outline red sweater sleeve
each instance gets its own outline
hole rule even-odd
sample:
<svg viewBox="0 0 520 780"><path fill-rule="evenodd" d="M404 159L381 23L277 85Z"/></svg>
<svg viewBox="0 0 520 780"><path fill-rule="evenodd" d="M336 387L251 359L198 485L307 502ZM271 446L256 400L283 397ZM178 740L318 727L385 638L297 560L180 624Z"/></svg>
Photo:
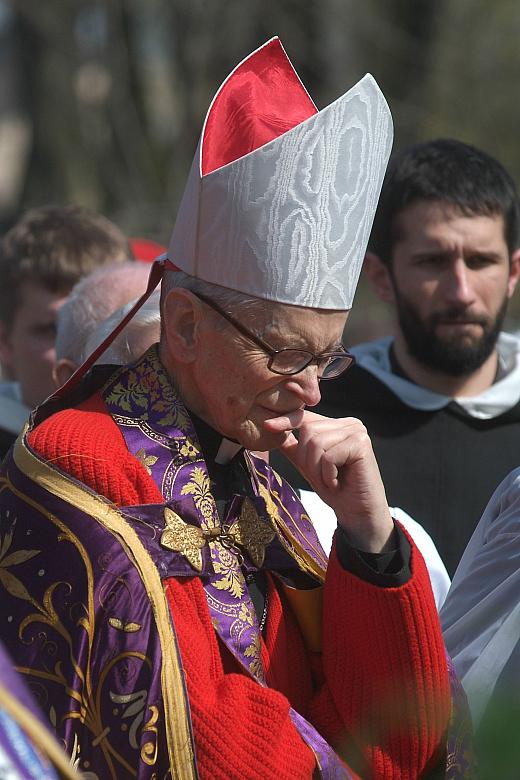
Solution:
<svg viewBox="0 0 520 780"><path fill-rule="evenodd" d="M413 547L411 580L401 587L384 589L373 586L342 570L333 551L324 590L322 684L308 700L304 714L341 754L355 759L364 779L405 780L420 777L438 758L450 711L449 685L441 633L425 565L418 551ZM202 585L197 578L188 581L170 580L166 585L184 664L201 778L267 780L312 779L316 759L291 722L287 697L274 688L263 688L243 674L228 672L213 628ZM30 434L29 443L41 457L52 460L64 470L118 505L162 502L162 496L142 465L128 452L122 436L97 395L77 409L61 412L45 421ZM277 679L291 678L293 667L311 677L310 661L301 643L282 641L278 633L269 649ZM279 685L288 694L291 686Z"/></svg>
<svg viewBox="0 0 520 780"><path fill-rule="evenodd" d="M324 591L323 639L322 665L326 683L312 705L313 721L332 744L343 754L345 747L351 757L360 756L363 777L384 778L418 778L431 770L441 757L451 709L451 697L445 650L426 565L409 536L412 547L411 578L405 585L394 588L379 588L343 570L337 560L334 547L331 554Z"/></svg>

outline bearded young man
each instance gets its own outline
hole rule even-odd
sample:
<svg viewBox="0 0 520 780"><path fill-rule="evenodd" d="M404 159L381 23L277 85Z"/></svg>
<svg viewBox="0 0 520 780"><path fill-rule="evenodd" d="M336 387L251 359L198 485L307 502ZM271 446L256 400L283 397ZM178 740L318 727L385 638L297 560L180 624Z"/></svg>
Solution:
<svg viewBox="0 0 520 780"><path fill-rule="evenodd" d="M244 60L224 83L211 104L166 257L152 268L150 291L163 271L161 340L132 366L98 368L79 381L77 376L37 413L30 432L20 439L6 467L0 506L4 536L3 600L9 646L79 768L93 778L181 778L270 780L328 778L470 777L464 739L450 718L456 681L449 672L425 563L404 530L392 520L370 441L357 419L331 420L306 410L320 401L319 380L338 377L352 362L340 341L360 269L391 144L391 120L386 101L369 75L327 108L318 113L276 38ZM336 513L339 526L328 566L313 528L294 492L264 462L247 451L281 447Z"/></svg>
<svg viewBox="0 0 520 780"><path fill-rule="evenodd" d="M366 257L366 273L377 295L395 309L395 335L354 347L356 365L346 378L324 386L319 412L331 416L354 415L366 424L382 475L390 505L398 505L420 522L432 537L451 576L494 488L518 462L518 442L520 434L520 343L517 337L501 332L507 305L515 290L520 270L518 197L514 183L503 167L486 153L455 140L437 140L412 147L395 156L386 175ZM275 466L300 487L301 477L275 461Z"/></svg>

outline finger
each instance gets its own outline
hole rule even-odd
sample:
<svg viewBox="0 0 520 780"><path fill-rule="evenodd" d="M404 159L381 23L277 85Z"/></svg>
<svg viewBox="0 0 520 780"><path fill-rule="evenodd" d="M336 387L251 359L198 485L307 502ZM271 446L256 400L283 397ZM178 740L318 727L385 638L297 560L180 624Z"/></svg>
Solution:
<svg viewBox="0 0 520 780"><path fill-rule="evenodd" d="M321 477L328 488L344 487L345 478L356 474L357 490L362 490L365 481L373 483L375 479L378 484L382 483L377 464L368 436L366 434L336 444L330 447L324 455L320 462Z"/></svg>
<svg viewBox="0 0 520 780"><path fill-rule="evenodd" d="M310 483L321 482L321 460L328 449L346 441L345 458L348 458L348 447L356 449L356 442L360 435L366 436L366 430L360 421L354 418L333 419L314 414L312 414L312 421L305 422L298 430L298 441L293 437L284 449L279 447ZM339 468L343 464L337 464Z"/></svg>
<svg viewBox="0 0 520 780"><path fill-rule="evenodd" d="M344 423L353 424L362 424L358 418L354 417L332 418L313 412L307 409L303 409L304 417L303 424L316 422L317 424L321 421L329 421L334 424Z"/></svg>
<svg viewBox="0 0 520 780"><path fill-rule="evenodd" d="M320 463L321 479L324 486L330 490L337 488L339 481L339 466L334 462L334 458L326 454L326 456L322 458Z"/></svg>
<svg viewBox="0 0 520 780"><path fill-rule="evenodd" d="M302 424L305 412L301 409L281 415L266 419L264 423L265 428L272 432L277 432L290 431L299 428Z"/></svg>
<svg viewBox="0 0 520 780"><path fill-rule="evenodd" d="M288 432L285 440L282 445L278 448L293 464L293 465L297 466L298 462L298 441L292 432Z"/></svg>
<svg viewBox="0 0 520 780"><path fill-rule="evenodd" d="M365 452L358 439L351 439L338 442L330 447L323 455L319 463L319 476L324 486L328 489L334 489L338 488L342 474L345 474L345 467L350 469L356 462L360 462L365 456Z"/></svg>
<svg viewBox="0 0 520 780"><path fill-rule="evenodd" d="M317 479L321 480L321 463L323 458L327 456L328 451L337 445L342 444L344 449L344 456L347 460L349 453L349 448L355 445L355 437L343 428L327 428L327 429L307 431L304 434L301 429L298 439L298 452L302 471L304 471L308 481L312 482ZM339 467L344 464L337 464Z"/></svg>
<svg viewBox="0 0 520 780"><path fill-rule="evenodd" d="M347 423L342 420L331 420L326 418L322 421L314 422L302 425L298 430L298 440L302 447L307 447L313 443L321 444L324 449L342 440L355 439L360 433L364 433L365 429L356 421L352 423Z"/></svg>

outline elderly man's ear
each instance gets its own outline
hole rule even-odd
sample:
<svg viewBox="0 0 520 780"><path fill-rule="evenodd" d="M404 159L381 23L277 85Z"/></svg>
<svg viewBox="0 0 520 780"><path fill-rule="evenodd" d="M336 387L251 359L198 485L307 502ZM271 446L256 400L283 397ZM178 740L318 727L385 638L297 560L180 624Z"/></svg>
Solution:
<svg viewBox="0 0 520 780"><path fill-rule="evenodd" d="M169 291L162 306L162 312L163 340L171 358L184 363L189 363L196 359L199 343L199 328L203 315L201 302L188 290L176 288Z"/></svg>
<svg viewBox="0 0 520 780"><path fill-rule="evenodd" d="M364 272L374 293L384 302L392 304L395 302L395 294L390 271L386 264L382 262L378 255L371 252L367 252L364 261Z"/></svg>
<svg viewBox="0 0 520 780"><path fill-rule="evenodd" d="M75 363L70 360L65 358L61 358L54 364L52 371L53 380L56 387L57 388L61 387L72 375L78 367Z"/></svg>

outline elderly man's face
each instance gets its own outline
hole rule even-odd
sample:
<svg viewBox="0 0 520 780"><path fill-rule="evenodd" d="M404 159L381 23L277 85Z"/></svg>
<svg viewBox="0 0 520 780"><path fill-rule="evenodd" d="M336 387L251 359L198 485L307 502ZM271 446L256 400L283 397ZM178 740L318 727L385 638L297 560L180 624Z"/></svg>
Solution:
<svg viewBox="0 0 520 780"><path fill-rule="evenodd" d="M195 383L192 409L223 435L238 441L248 449L265 450L279 447L287 436L286 432L274 433L265 427L267 421L290 414L292 419L286 430L298 427L304 407L313 407L321 400L316 365L312 364L298 374L283 376L270 372L266 353L242 335L230 324L222 320L219 314L207 307L199 355L194 367L193 378ZM256 309L246 317L237 313L234 317L276 349L290 348L307 350L317 355L340 348L347 312L315 310L280 304L266 304L265 308Z"/></svg>

